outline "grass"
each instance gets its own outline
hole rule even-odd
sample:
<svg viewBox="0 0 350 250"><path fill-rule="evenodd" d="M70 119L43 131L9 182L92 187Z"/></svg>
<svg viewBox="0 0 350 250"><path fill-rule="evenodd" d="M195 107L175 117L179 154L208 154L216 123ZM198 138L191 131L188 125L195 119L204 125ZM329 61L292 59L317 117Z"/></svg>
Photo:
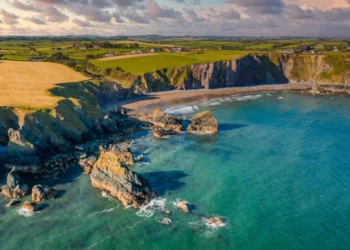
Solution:
<svg viewBox="0 0 350 250"><path fill-rule="evenodd" d="M34 55L28 55L18 54L20 55L14 54L15 55L9 54L4 54L1 58L2 60L6 60L21 61L27 61Z"/></svg>
<svg viewBox="0 0 350 250"><path fill-rule="evenodd" d="M87 78L82 75L63 65L53 63L39 62L27 62L5 61L0 61L0 106L6 106L32 108L43 108L55 106L61 98L52 96L49 92L49 89L56 87L58 83L77 82L87 80Z"/></svg>
<svg viewBox="0 0 350 250"><path fill-rule="evenodd" d="M223 60L227 60L236 59L243 56L248 54L250 52L246 51L219 50L215 51L213 50L203 51L203 54L196 54L195 52L183 53L159 53L154 56L150 57L144 57L132 58L117 60L105 61L95 60L91 60L92 64L103 69L109 68L113 69L117 67L122 68L126 72L141 75L148 72L152 72L161 69L186 66L192 64L196 64L205 63Z"/></svg>
<svg viewBox="0 0 350 250"><path fill-rule="evenodd" d="M264 49L268 50L272 49L275 44L256 44L258 45L253 45L247 46L244 48L251 50L259 50Z"/></svg>

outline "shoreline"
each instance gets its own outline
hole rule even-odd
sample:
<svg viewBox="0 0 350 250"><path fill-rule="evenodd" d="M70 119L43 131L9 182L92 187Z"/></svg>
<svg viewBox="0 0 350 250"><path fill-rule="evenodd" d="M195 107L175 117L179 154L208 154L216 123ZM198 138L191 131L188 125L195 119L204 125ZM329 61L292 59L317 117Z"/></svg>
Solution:
<svg viewBox="0 0 350 250"><path fill-rule="evenodd" d="M245 94L269 91L304 91L313 89L311 84L274 84L272 85L265 85L242 87L221 88L217 89L206 89L184 90L178 90L163 92L157 92L149 93L141 97L130 100L113 103L106 105L105 108L107 110L111 110L118 106L120 106L128 110L133 111L142 111L146 112L158 106L167 107L194 101L198 101L211 99L217 97L223 97L238 94Z"/></svg>

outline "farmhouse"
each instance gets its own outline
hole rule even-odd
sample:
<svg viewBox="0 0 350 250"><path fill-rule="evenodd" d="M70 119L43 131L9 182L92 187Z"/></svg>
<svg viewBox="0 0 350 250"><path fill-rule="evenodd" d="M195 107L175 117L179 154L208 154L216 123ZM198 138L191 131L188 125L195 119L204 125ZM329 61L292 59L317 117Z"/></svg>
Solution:
<svg viewBox="0 0 350 250"><path fill-rule="evenodd" d="M94 45L93 48L98 49L101 47L98 45Z"/></svg>
<svg viewBox="0 0 350 250"><path fill-rule="evenodd" d="M116 54L112 53L107 53L103 56L106 57L112 57Z"/></svg>
<svg viewBox="0 0 350 250"><path fill-rule="evenodd" d="M152 48L151 51L151 53L161 52L161 49L159 48Z"/></svg>
<svg viewBox="0 0 350 250"><path fill-rule="evenodd" d="M85 46L80 46L79 49L82 50L86 50L88 48Z"/></svg>

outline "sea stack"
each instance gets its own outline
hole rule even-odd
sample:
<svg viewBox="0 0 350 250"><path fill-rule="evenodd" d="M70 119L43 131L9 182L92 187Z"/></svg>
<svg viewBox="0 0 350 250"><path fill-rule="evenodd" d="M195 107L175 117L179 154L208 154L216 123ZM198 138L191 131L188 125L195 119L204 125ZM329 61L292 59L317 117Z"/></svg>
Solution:
<svg viewBox="0 0 350 250"><path fill-rule="evenodd" d="M154 126L152 127L152 131L155 136L155 137L160 138L165 136L171 134L181 133L184 129L183 125L182 124L182 120L173 116L166 114L159 108L158 108L154 111L153 115L152 122Z"/></svg>
<svg viewBox="0 0 350 250"><path fill-rule="evenodd" d="M199 113L192 117L191 119L191 123L188 128L188 132L190 133L201 134L214 134L218 133L218 121L212 116L211 112L207 111L206 111Z"/></svg>
<svg viewBox="0 0 350 250"><path fill-rule="evenodd" d="M121 165L119 161L119 156L116 156L113 152L101 151L100 156L95 165L90 176L92 184L95 188L98 188L107 191L114 197L118 198L121 202L123 206L127 206L131 205L135 208L138 208L148 203L151 199L155 197L156 195L150 188L148 183L145 179L134 172L130 171L127 167Z"/></svg>
<svg viewBox="0 0 350 250"><path fill-rule="evenodd" d="M2 189L2 193L5 197L12 198L21 198L25 196L29 193L29 189L28 185L24 184L22 180L19 178L15 172L15 168L13 168L8 174L6 180L6 185L2 186L1 191Z"/></svg>

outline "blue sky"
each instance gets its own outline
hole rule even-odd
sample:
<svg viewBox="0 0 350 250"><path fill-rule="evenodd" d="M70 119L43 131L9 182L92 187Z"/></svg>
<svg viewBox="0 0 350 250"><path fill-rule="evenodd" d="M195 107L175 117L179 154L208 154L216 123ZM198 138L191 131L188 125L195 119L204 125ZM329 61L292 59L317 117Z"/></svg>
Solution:
<svg viewBox="0 0 350 250"><path fill-rule="evenodd" d="M235 36L308 36L337 37L348 37L350 33L350 0L218 0L214 1L208 0L0 0L0 35L77 35L81 34L112 35L135 35L148 34L171 35L212 35Z"/></svg>

